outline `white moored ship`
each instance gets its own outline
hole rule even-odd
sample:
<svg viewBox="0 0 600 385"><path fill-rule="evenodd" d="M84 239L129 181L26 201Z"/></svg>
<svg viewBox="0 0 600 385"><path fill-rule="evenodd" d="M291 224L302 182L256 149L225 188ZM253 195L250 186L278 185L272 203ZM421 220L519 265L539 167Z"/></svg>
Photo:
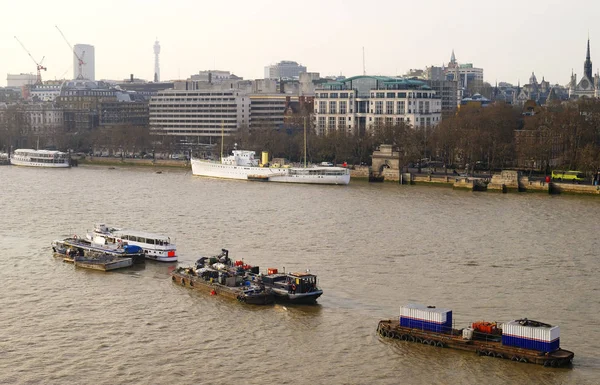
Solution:
<svg viewBox="0 0 600 385"><path fill-rule="evenodd" d="M122 245L126 244L139 246L142 248L147 259L155 260L165 262L173 262L177 261L176 247L169 237L151 233L133 230L111 227L104 224L97 224L91 234L87 234L87 238L93 243L101 245Z"/></svg>
<svg viewBox="0 0 600 385"><path fill-rule="evenodd" d="M16 149L12 155L10 161L11 165L36 167L57 168L66 168L70 167L70 156L68 153L57 151L26 149Z"/></svg>
<svg viewBox="0 0 600 385"><path fill-rule="evenodd" d="M237 150L233 150L231 155L219 161L204 160L191 158L191 163L193 176L200 176L231 179L252 180L258 180L274 182L291 183L322 184L328 184L345 185L349 183L350 179L350 170L343 167L260 167L253 151Z"/></svg>

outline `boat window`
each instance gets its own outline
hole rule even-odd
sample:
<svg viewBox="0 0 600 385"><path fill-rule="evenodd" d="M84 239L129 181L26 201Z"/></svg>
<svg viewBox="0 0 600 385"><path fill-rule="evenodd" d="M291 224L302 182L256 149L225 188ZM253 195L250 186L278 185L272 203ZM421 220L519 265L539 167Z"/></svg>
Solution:
<svg viewBox="0 0 600 385"><path fill-rule="evenodd" d="M147 243L153 245L155 244L155 240L153 239L147 239Z"/></svg>

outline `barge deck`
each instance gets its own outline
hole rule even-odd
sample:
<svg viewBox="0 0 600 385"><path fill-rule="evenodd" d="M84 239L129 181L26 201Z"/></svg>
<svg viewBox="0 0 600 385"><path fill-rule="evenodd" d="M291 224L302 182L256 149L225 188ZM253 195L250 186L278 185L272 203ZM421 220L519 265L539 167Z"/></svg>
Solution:
<svg viewBox="0 0 600 385"><path fill-rule="evenodd" d="M462 330L451 329L450 333L442 333L400 326L398 320L383 320L378 323L377 332L381 337L425 344L442 348L450 348L473 352L480 356L488 356L526 363L530 363L542 365L546 367L556 367L567 366L571 364L574 357L574 353L570 351L561 349L546 353L538 351L503 345L497 338L490 338L486 340L474 339L462 339Z"/></svg>
<svg viewBox="0 0 600 385"><path fill-rule="evenodd" d="M214 279L206 280L202 277L190 273L190 269L180 268L172 272L172 281L177 284L203 292L209 293L212 295L221 296L249 304L262 305L274 304L274 296L271 290L256 291L251 288L247 288L243 286L229 286L218 283Z"/></svg>

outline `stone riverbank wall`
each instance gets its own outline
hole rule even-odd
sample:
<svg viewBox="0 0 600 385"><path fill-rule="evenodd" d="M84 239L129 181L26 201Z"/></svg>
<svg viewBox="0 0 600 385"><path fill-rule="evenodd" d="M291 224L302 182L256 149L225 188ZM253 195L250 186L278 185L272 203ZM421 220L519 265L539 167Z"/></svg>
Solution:
<svg viewBox="0 0 600 385"><path fill-rule="evenodd" d="M507 170L497 174L493 175L491 179L485 178L461 177L445 175L438 175L434 174L430 175L407 173L400 174L397 169L386 168L382 170L381 174L384 178L384 181L398 183L402 178L402 184L440 186L473 191L484 191L504 193L519 192L537 192L555 194L571 194L600 195L600 186L566 183L560 183L531 180L527 177L522 175L517 171ZM356 167L351 170L351 177L368 179L369 175L369 168L365 166L361 167Z"/></svg>

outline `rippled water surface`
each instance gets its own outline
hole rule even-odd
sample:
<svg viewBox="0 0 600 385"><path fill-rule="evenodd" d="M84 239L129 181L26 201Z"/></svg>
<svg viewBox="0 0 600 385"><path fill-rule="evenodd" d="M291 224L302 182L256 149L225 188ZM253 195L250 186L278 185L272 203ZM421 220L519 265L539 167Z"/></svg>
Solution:
<svg viewBox="0 0 600 385"><path fill-rule="evenodd" d="M27 169L7 166L0 169L0 382L14 384L427 384L503 384L507 383L586 384L600 383L600 365L599 198L518 194L472 193L447 189L352 181L349 186L313 186L227 181L192 177L190 172L88 167L59 170ZM170 235L177 243L181 265L228 248L233 259L245 259L249 264L315 272L325 293L313 307L286 306L254 307L174 286L168 275L175 265L149 262L143 267L103 274L75 268L51 258L50 241L75 234L83 235L96 221ZM576 353L572 369L551 369L403 342L382 340L375 333L378 320L397 317L400 305L415 302L452 308L457 329L477 320L503 321L524 317L561 325L561 346Z"/></svg>

